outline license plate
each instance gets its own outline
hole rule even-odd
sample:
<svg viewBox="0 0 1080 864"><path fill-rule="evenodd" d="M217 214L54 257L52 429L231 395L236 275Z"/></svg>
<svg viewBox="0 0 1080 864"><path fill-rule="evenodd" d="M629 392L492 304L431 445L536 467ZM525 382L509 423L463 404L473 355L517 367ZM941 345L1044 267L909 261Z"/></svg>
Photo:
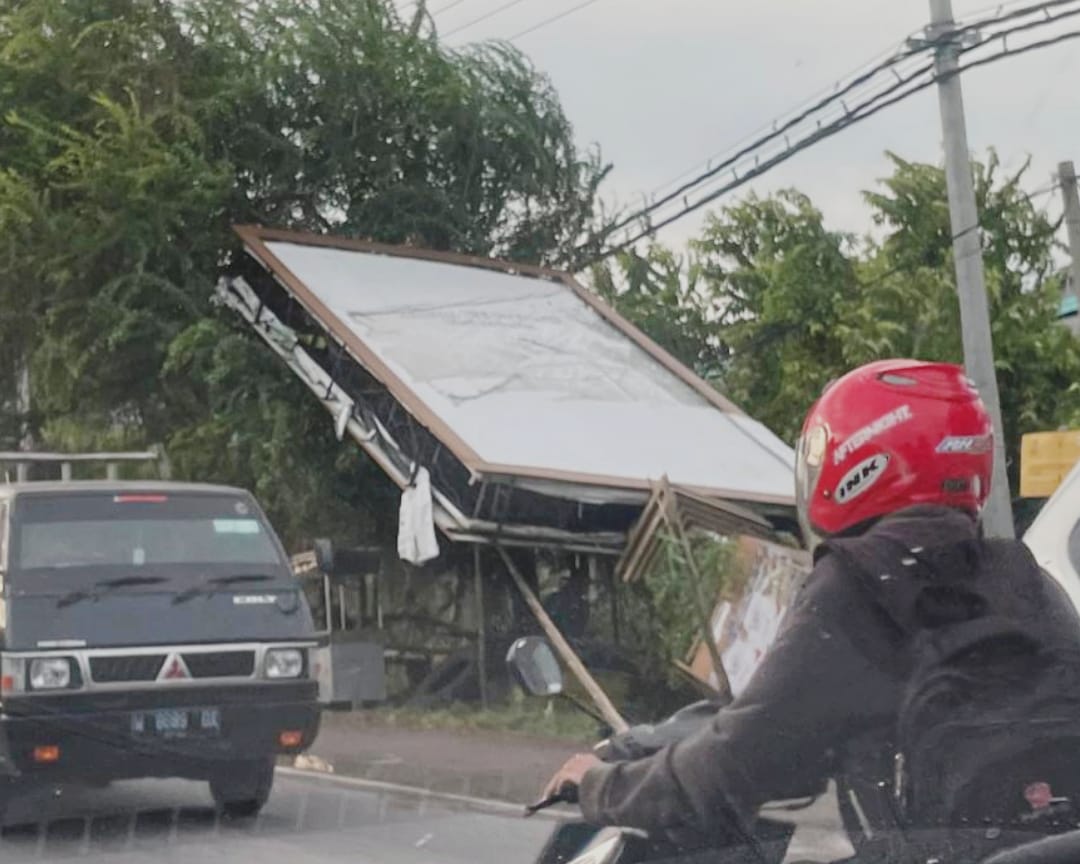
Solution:
<svg viewBox="0 0 1080 864"><path fill-rule="evenodd" d="M199 709L162 709L151 711L133 713L131 719L131 726L133 734L163 737L183 737L197 735L203 736L219 734L221 725L220 708L201 708Z"/></svg>
<svg viewBox="0 0 1080 864"><path fill-rule="evenodd" d="M187 711L167 710L155 711L153 715L155 731L164 734L186 732L188 728L189 715Z"/></svg>

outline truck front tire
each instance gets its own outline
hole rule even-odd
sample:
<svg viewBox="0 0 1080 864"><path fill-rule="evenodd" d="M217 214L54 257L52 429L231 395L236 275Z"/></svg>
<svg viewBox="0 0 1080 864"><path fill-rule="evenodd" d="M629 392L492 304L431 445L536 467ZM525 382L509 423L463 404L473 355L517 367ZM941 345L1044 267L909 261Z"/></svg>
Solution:
<svg viewBox="0 0 1080 864"><path fill-rule="evenodd" d="M256 817L268 800L273 786L275 759L271 756L262 759L228 764L209 780L211 794L218 809L226 816L233 819L247 819Z"/></svg>

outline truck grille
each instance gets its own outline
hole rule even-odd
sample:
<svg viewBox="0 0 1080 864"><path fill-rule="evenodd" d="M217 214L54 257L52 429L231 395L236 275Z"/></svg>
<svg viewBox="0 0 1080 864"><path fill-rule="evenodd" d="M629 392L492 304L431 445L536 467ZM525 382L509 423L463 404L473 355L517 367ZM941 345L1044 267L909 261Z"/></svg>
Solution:
<svg viewBox="0 0 1080 864"><path fill-rule="evenodd" d="M183 655L183 660L193 678L240 677L250 677L254 671L255 656L253 651L233 651L198 653L188 653Z"/></svg>
<svg viewBox="0 0 1080 864"><path fill-rule="evenodd" d="M153 655L136 655L93 657L89 659L91 675L94 681L101 683L144 681L155 681L166 658L166 654L155 654Z"/></svg>

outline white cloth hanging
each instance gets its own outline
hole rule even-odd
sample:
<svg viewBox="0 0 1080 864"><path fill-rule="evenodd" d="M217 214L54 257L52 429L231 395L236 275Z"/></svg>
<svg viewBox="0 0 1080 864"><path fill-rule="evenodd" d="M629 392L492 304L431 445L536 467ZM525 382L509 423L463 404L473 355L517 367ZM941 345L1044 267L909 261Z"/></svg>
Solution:
<svg viewBox="0 0 1080 864"><path fill-rule="evenodd" d="M416 472L413 483L402 492L399 515L398 553L400 558L415 565L419 565L438 557L439 551L435 531L429 471L421 466Z"/></svg>

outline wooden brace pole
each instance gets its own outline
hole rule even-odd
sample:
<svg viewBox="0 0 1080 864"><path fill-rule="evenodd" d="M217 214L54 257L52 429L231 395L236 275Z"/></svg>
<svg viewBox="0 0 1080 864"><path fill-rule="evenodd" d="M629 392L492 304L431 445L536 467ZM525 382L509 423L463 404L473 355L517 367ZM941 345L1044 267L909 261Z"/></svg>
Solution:
<svg viewBox="0 0 1080 864"><path fill-rule="evenodd" d="M474 546L473 564L475 613L477 621L476 637L477 643L477 658L481 704L482 708L486 709L488 705L486 655L486 626L483 591L483 579L481 563L481 551L479 546Z"/></svg>
<svg viewBox="0 0 1080 864"><path fill-rule="evenodd" d="M696 562L690 543L684 531L678 526L672 526L679 537L691 572L700 618L701 634L709 654L717 680L717 688L721 695L729 697L733 696L729 679L711 629L711 616L703 590L704 581Z"/></svg>
<svg viewBox="0 0 1080 864"><path fill-rule="evenodd" d="M711 629L711 610L704 591L705 581L698 567L690 541L679 518L677 502L665 477L661 491L661 512L670 532L674 534L680 545L691 573L691 580L699 615L699 626L702 639L708 652L717 679L718 689L721 694L728 697L733 696L729 679Z"/></svg>
<svg viewBox="0 0 1080 864"><path fill-rule="evenodd" d="M499 544L498 551L517 587L532 612L540 624L550 642L564 663L587 692L610 727L617 733L625 732L629 727L598 683L592 676L568 643L503 547Z"/></svg>

